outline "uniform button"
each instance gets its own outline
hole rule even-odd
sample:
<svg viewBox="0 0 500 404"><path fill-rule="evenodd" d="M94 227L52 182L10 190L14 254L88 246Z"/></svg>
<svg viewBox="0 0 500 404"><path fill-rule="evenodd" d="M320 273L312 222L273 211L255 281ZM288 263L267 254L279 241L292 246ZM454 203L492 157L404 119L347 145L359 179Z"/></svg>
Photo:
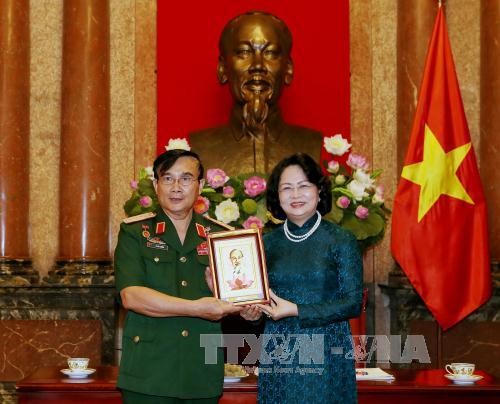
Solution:
<svg viewBox="0 0 500 404"><path fill-rule="evenodd" d="M184 280L182 280L181 283L182 286L185 287L188 285L188 282Z"/></svg>
<svg viewBox="0 0 500 404"><path fill-rule="evenodd" d="M154 257L154 260L156 263L159 262L159 257Z"/></svg>
<svg viewBox="0 0 500 404"><path fill-rule="evenodd" d="M188 259L184 256L183 256L179 258L179 260L181 263L185 263L187 260Z"/></svg>
<svg viewBox="0 0 500 404"><path fill-rule="evenodd" d="M183 337L187 337L189 334L189 333L187 330L183 330L181 333L181 334Z"/></svg>
<svg viewBox="0 0 500 404"><path fill-rule="evenodd" d="M134 343L138 343L140 340L140 336L137 336L137 335L133 337L133 341Z"/></svg>

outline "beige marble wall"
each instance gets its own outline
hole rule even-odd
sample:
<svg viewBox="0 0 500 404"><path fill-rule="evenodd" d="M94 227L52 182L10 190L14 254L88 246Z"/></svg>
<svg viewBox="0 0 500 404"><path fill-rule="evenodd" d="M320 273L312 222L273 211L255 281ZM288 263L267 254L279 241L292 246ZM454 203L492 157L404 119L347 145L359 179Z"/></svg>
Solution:
<svg viewBox="0 0 500 404"><path fill-rule="evenodd" d="M135 45L135 0L110 0L110 74L111 84L110 88L111 116L110 170L110 190L110 251L114 251L119 223L124 216L122 206L130 193L129 182L134 176L134 123L135 109L134 94L135 88L134 83L135 61L134 53Z"/></svg>
<svg viewBox="0 0 500 404"><path fill-rule="evenodd" d="M54 262L57 252L58 236L59 200L58 196L59 184L60 111L61 89L62 20L63 0L30 0L31 53L30 74L31 87L30 102L30 240L33 263L35 269L45 274Z"/></svg>

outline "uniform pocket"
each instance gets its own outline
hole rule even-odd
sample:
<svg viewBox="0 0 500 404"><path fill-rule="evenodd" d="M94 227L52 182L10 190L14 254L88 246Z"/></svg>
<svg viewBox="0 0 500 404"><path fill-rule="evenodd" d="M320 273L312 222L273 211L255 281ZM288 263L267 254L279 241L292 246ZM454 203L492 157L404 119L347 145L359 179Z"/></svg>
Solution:
<svg viewBox="0 0 500 404"><path fill-rule="evenodd" d="M155 357L155 340L156 334L155 330L154 319L143 316L129 311L125 322L122 341L122 355L120 365L121 372L139 378L144 374L143 370Z"/></svg>
<svg viewBox="0 0 500 404"><path fill-rule="evenodd" d="M146 270L146 278L147 286L151 288L167 294L173 294L176 290L177 277L176 270L176 255L175 251L168 251L145 248L143 251L143 258Z"/></svg>

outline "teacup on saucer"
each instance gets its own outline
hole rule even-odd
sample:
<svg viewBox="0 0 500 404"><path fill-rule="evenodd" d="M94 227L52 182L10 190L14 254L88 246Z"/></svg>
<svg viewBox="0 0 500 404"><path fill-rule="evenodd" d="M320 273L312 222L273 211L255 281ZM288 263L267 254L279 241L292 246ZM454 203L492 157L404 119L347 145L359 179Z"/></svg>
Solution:
<svg viewBox="0 0 500 404"><path fill-rule="evenodd" d="M452 381L453 383L461 385L469 385L474 383L484 378L480 375L463 375L447 374L443 375L448 379Z"/></svg>

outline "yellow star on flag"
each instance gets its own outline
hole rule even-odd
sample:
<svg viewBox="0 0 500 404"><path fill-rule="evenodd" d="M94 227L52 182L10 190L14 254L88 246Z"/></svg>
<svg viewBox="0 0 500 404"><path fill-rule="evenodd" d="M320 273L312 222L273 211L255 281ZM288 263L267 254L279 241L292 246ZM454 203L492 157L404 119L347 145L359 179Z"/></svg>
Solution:
<svg viewBox="0 0 500 404"><path fill-rule="evenodd" d="M402 171L402 177L420 186L418 217L419 223L425 215L439 198L442 194L462 200L470 204L474 204L457 175L456 172L464 159L471 148L470 142L445 153L439 142L429 127L425 124L423 161L405 166Z"/></svg>

